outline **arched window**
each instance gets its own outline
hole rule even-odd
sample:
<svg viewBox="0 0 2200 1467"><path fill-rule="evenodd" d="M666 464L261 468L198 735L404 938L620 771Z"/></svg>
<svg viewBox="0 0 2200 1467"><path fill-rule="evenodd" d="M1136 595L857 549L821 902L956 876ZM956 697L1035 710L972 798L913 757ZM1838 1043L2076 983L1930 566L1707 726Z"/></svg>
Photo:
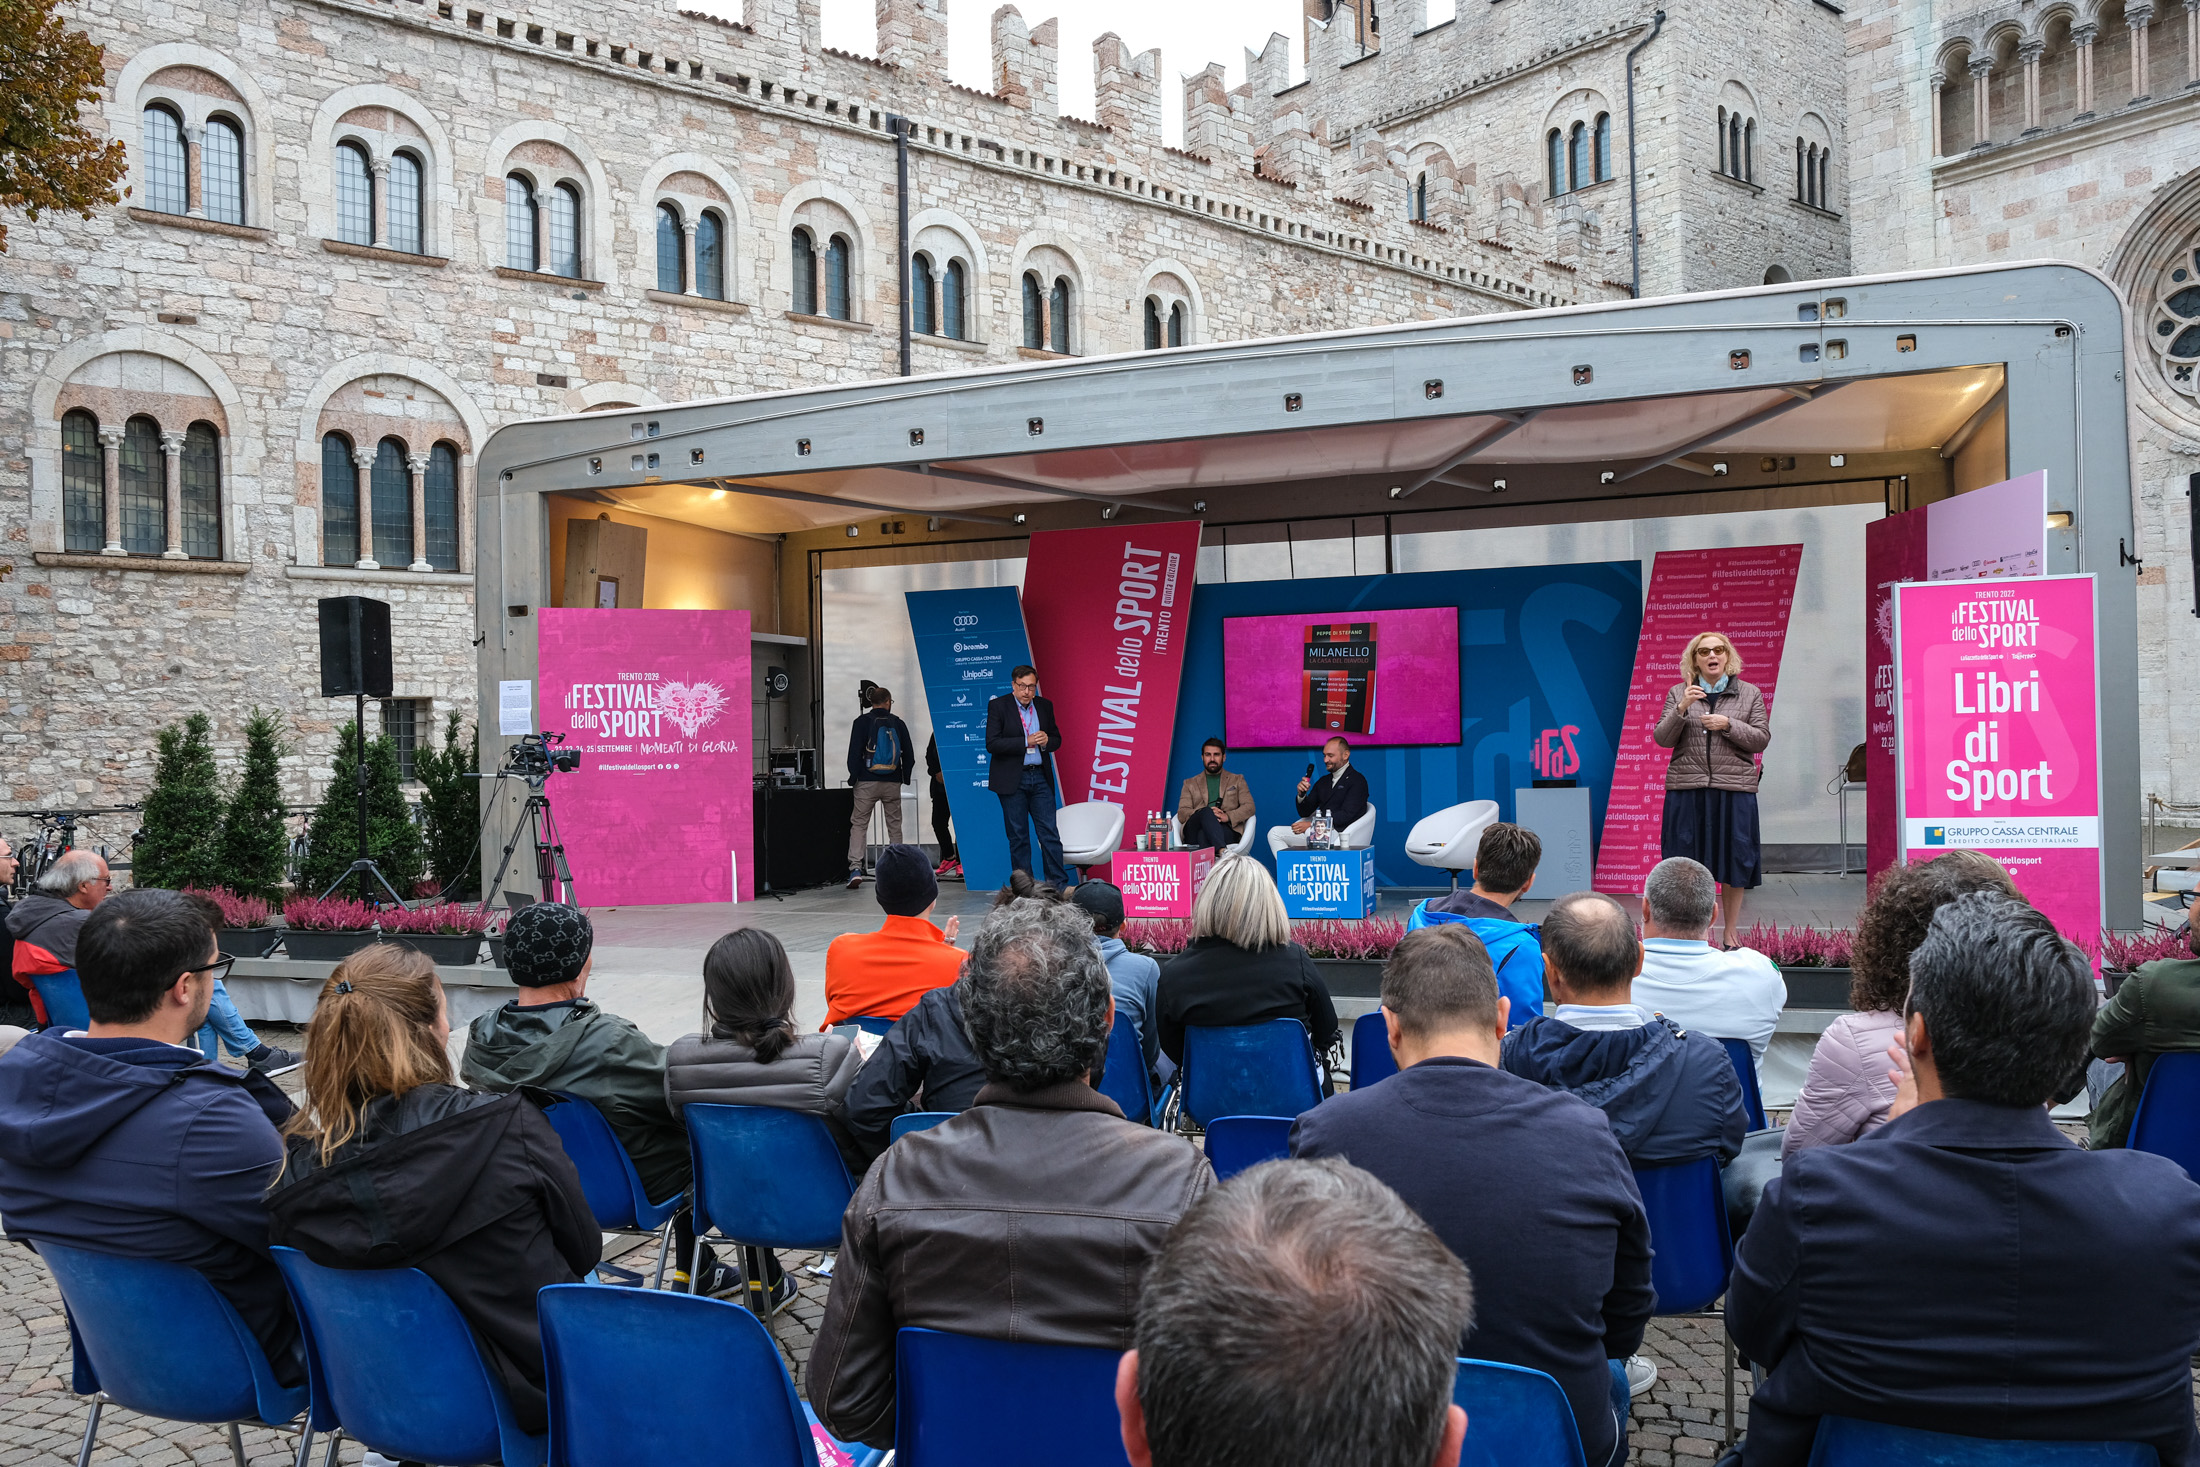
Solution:
<svg viewBox="0 0 2200 1467"><path fill-rule="evenodd" d="M1599 113L1595 120L1593 131L1594 176L1596 181L1608 181L1613 175L1613 164L1611 144L1611 117L1609 113Z"/></svg>
<svg viewBox="0 0 2200 1467"><path fill-rule="evenodd" d="M1049 349L1066 356L1070 351L1071 286L1067 277L1057 277L1052 286L1049 298Z"/></svg>
<svg viewBox="0 0 2200 1467"><path fill-rule="evenodd" d="M163 105L145 108L142 120L143 169L146 196L145 207L153 211L180 215L188 212L188 163L181 122L176 113Z"/></svg>
<svg viewBox="0 0 2200 1467"><path fill-rule="evenodd" d="M698 215L695 254L695 287L698 294L707 298L721 300L726 299L724 232L722 216L714 210L705 210Z"/></svg>
<svg viewBox="0 0 2200 1467"><path fill-rule="evenodd" d="M1747 181L1754 182L1754 156L1755 124L1752 118L1744 126L1742 140L1740 177Z"/></svg>
<svg viewBox="0 0 2200 1467"><path fill-rule="evenodd" d="M322 563L333 566L349 566L361 559L359 530L357 473L351 441L340 433L331 432L323 436L321 461Z"/></svg>
<svg viewBox="0 0 2200 1467"><path fill-rule="evenodd" d="M807 229L797 228L792 233L792 310L797 314L816 315L818 303L817 261L814 241Z"/></svg>
<svg viewBox="0 0 2200 1467"><path fill-rule="evenodd" d="M522 175L512 174L506 179L506 263L509 268L533 272L539 270L540 258L538 250L537 201L532 183Z"/></svg>
<svg viewBox="0 0 2200 1467"><path fill-rule="evenodd" d="M372 559L384 567L404 567L413 561L411 482L405 444L392 436L379 442L371 473L371 523Z"/></svg>
<svg viewBox="0 0 2200 1467"><path fill-rule="evenodd" d="M935 315L936 281L932 264L928 256L920 253L912 256L910 268L911 291L910 295L912 330L915 335L937 335L937 324Z"/></svg>
<svg viewBox="0 0 2200 1467"><path fill-rule="evenodd" d="M186 433L180 463L181 547L188 557L198 559L217 559L221 557L220 467L219 436L212 424L202 421L191 424Z"/></svg>
<svg viewBox="0 0 2200 1467"><path fill-rule="evenodd" d="M1559 130L1554 128L1547 135L1547 162L1549 177L1549 192L1553 198L1566 192L1565 173L1565 151L1563 135Z"/></svg>
<svg viewBox="0 0 2200 1467"><path fill-rule="evenodd" d="M454 445L439 441L432 447L424 477L425 521L425 558L436 571L458 571L458 455Z"/></svg>
<svg viewBox="0 0 2200 1467"><path fill-rule="evenodd" d="M1830 187L1830 149L1823 148L1818 151L1816 174L1816 202L1822 207L1830 210L1832 206Z"/></svg>
<svg viewBox="0 0 2200 1467"><path fill-rule="evenodd" d="M1159 349L1163 344L1162 323L1158 300L1150 295L1144 302L1144 344L1146 349Z"/></svg>
<svg viewBox="0 0 2200 1467"><path fill-rule="evenodd" d="M1428 189L1428 174L1424 171L1417 175L1409 190L1409 220L1426 221L1428 217L1427 199Z"/></svg>
<svg viewBox="0 0 2200 1467"><path fill-rule="evenodd" d="M959 260L949 260L941 282L941 310L940 333L950 339L963 340L968 338L965 300L967 273L964 263Z"/></svg>
<svg viewBox="0 0 2200 1467"><path fill-rule="evenodd" d="M206 219L240 226L244 223L244 160L242 130L228 118L215 117L208 120L204 128L201 156L202 208Z"/></svg>
<svg viewBox="0 0 2200 1467"><path fill-rule="evenodd" d="M1185 311L1181 303L1171 305L1168 317L1168 337L1167 344L1171 347L1184 345Z"/></svg>
<svg viewBox="0 0 2200 1467"><path fill-rule="evenodd" d="M582 275L581 258L580 194L571 184L560 183L550 192L546 234L549 273L569 278L578 278Z"/></svg>
<svg viewBox="0 0 2200 1467"><path fill-rule="evenodd" d="M157 424L150 417L138 416L128 420L119 453L118 474L123 547L131 554L159 555L166 549L166 518L165 471Z"/></svg>
<svg viewBox="0 0 2200 1467"><path fill-rule="evenodd" d="M847 236L835 234L828 243L825 258L825 314L832 319L851 320L850 262L851 246Z"/></svg>
<svg viewBox="0 0 2200 1467"><path fill-rule="evenodd" d="M1022 279L1023 347L1034 350L1045 349L1047 344L1043 291L1038 274L1026 271Z"/></svg>
<svg viewBox="0 0 2200 1467"><path fill-rule="evenodd" d="M685 291L685 242L680 211L673 203L663 202L656 207L656 288L661 292L678 294Z"/></svg>
<svg viewBox="0 0 2200 1467"><path fill-rule="evenodd" d="M356 143L344 142L336 148L337 239L341 242L364 246L373 245L373 182L370 162L366 150Z"/></svg>
<svg viewBox="0 0 2200 1467"><path fill-rule="evenodd" d="M1739 113L1730 113L1728 119L1728 173L1737 178L1746 177L1744 161L1743 136L1743 123Z"/></svg>
<svg viewBox="0 0 2200 1467"><path fill-rule="evenodd" d="M1728 137L1729 133L1729 115L1722 105L1717 112L1718 157L1717 172L1724 174L1730 173Z"/></svg>
<svg viewBox="0 0 2200 1467"><path fill-rule="evenodd" d="M1775 263L1767 268L1762 278L1762 283L1768 285L1789 283L1793 280L1791 273L1782 265Z"/></svg>
<svg viewBox="0 0 2200 1467"><path fill-rule="evenodd" d="M1807 147L1805 139L1798 137L1795 143L1795 198L1800 201L1808 201L1808 174Z"/></svg>
<svg viewBox="0 0 2200 1467"><path fill-rule="evenodd" d="M391 156L387 185L387 239L383 242L390 249L413 254L425 254L423 170L419 159L413 153L401 151Z"/></svg>
<svg viewBox="0 0 2200 1467"><path fill-rule="evenodd" d="M1593 181L1594 177L1589 152L1588 130L1585 123L1577 121L1572 125L1569 137L1568 190L1580 188Z"/></svg>
<svg viewBox="0 0 2200 1467"><path fill-rule="evenodd" d="M95 553L104 547L104 468L97 420L90 412L79 409L65 413L62 422L62 456L61 471L63 498L64 551L75 553Z"/></svg>

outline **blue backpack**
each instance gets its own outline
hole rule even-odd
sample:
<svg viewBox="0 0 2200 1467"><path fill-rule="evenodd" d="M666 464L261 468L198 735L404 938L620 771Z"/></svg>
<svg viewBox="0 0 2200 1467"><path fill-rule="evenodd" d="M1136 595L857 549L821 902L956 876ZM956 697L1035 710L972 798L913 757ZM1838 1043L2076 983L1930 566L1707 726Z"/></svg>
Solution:
<svg viewBox="0 0 2200 1467"><path fill-rule="evenodd" d="M899 734L894 724L882 718L874 726L872 739L867 752L866 772L883 779L898 779L901 771L902 755Z"/></svg>
<svg viewBox="0 0 2200 1467"><path fill-rule="evenodd" d="M1544 998L1543 967L1539 926L1494 918L1477 918L1430 910L1428 899L1414 905L1406 926L1409 932L1440 924L1462 923L1482 941L1494 966L1500 995L1511 1002L1509 1025L1513 1029L1542 1014Z"/></svg>

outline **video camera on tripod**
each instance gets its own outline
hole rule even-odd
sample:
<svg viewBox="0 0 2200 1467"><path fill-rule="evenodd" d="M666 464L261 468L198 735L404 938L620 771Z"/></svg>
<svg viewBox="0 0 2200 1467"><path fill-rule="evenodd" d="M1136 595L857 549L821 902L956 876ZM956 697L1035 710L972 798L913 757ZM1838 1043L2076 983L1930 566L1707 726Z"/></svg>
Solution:
<svg viewBox="0 0 2200 1467"><path fill-rule="evenodd" d="M565 735L555 732L532 732L520 736L507 751L504 766L500 773L521 777L538 789L555 772L573 772L581 766L581 750L553 747L563 743Z"/></svg>

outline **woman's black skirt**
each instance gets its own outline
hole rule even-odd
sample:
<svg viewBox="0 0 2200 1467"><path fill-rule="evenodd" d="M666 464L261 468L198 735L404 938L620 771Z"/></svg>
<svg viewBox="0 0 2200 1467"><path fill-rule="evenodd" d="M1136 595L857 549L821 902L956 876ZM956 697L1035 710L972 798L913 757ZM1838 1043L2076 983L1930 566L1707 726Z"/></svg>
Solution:
<svg viewBox="0 0 2200 1467"><path fill-rule="evenodd" d="M1757 797L1755 793L1701 788L1665 792L1660 841L1661 859L1684 855L1704 865L1722 885L1753 889L1762 883L1762 865Z"/></svg>

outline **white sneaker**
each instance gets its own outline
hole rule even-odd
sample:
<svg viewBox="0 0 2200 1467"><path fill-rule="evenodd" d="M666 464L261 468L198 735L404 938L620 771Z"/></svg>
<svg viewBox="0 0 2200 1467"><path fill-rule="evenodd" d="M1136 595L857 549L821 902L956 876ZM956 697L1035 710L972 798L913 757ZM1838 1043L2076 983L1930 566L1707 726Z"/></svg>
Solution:
<svg viewBox="0 0 2200 1467"><path fill-rule="evenodd" d="M1653 1362L1638 1354L1630 1357L1625 1362L1625 1371L1627 1376L1630 1399L1639 1398L1652 1388L1658 1377L1658 1370Z"/></svg>

